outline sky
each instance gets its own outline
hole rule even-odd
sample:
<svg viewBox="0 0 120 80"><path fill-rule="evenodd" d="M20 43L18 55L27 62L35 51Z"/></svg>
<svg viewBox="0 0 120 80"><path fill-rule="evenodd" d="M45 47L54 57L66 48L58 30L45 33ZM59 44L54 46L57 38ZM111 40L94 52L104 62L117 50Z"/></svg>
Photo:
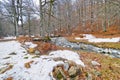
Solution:
<svg viewBox="0 0 120 80"><path fill-rule="evenodd" d="M39 0L33 0L37 6L38 4L39 6ZM0 1L4 1L5 0L0 0ZM76 0L72 0L74 1ZM43 1L44 1L45 0L43 0Z"/></svg>
<svg viewBox="0 0 120 80"><path fill-rule="evenodd" d="M35 4L38 5L39 5L39 0L34 0Z"/></svg>

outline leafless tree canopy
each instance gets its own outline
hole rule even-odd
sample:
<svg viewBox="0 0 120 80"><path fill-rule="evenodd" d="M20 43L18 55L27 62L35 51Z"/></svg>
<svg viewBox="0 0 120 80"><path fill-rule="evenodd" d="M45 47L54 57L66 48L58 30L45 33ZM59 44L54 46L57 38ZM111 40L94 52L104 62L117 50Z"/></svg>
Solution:
<svg viewBox="0 0 120 80"><path fill-rule="evenodd" d="M39 0L39 5L36 5L35 0L4 0L0 1L0 36L5 35L3 36L12 35L16 35L14 36L23 35L37 35L44 36L54 34L60 34L62 33L70 35L68 34L70 34L76 29L81 32L89 32L98 31L100 30L107 31L107 28L113 26L118 26L118 29L120 29L120 0L43 0Z"/></svg>

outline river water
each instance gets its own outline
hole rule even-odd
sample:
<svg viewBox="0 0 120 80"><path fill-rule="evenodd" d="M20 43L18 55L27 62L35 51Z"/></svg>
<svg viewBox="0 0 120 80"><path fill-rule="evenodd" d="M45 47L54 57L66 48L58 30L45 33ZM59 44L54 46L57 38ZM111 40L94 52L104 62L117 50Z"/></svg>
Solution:
<svg viewBox="0 0 120 80"><path fill-rule="evenodd" d="M81 50L91 52L101 53L107 55L111 56L112 57L120 58L120 50L109 48L102 48L94 46L89 44L81 43L74 43L70 42L66 39L63 37L54 37L56 38L51 38L52 43L56 44L56 45L64 47L71 48L74 50Z"/></svg>

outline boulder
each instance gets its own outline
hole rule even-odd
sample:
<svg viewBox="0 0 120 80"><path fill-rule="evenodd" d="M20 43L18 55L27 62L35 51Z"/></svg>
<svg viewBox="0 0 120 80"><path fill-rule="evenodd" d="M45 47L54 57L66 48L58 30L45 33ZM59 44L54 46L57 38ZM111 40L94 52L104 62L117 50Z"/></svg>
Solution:
<svg viewBox="0 0 120 80"><path fill-rule="evenodd" d="M64 71L62 67L56 67L53 73L53 76L58 80L66 80L66 73L65 75Z"/></svg>
<svg viewBox="0 0 120 80"><path fill-rule="evenodd" d="M78 79L80 74L81 74L81 70L79 65L75 64L73 61L67 60L65 60L60 58L56 60L59 61L59 60L64 62L64 64L59 65L54 68L53 73L53 77L57 80L80 80Z"/></svg>

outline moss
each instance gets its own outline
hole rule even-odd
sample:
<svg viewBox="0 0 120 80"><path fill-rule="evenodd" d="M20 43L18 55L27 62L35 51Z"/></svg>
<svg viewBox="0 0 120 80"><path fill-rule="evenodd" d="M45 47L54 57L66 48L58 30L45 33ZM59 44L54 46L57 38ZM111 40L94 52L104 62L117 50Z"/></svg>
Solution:
<svg viewBox="0 0 120 80"><path fill-rule="evenodd" d="M28 59L28 57L24 57L24 59Z"/></svg>
<svg viewBox="0 0 120 80"><path fill-rule="evenodd" d="M63 77L61 73L59 72L56 77L58 79L56 80L61 80Z"/></svg>
<svg viewBox="0 0 120 80"><path fill-rule="evenodd" d="M46 38L45 36L43 40L46 42L51 41L50 37L48 36L46 36Z"/></svg>

